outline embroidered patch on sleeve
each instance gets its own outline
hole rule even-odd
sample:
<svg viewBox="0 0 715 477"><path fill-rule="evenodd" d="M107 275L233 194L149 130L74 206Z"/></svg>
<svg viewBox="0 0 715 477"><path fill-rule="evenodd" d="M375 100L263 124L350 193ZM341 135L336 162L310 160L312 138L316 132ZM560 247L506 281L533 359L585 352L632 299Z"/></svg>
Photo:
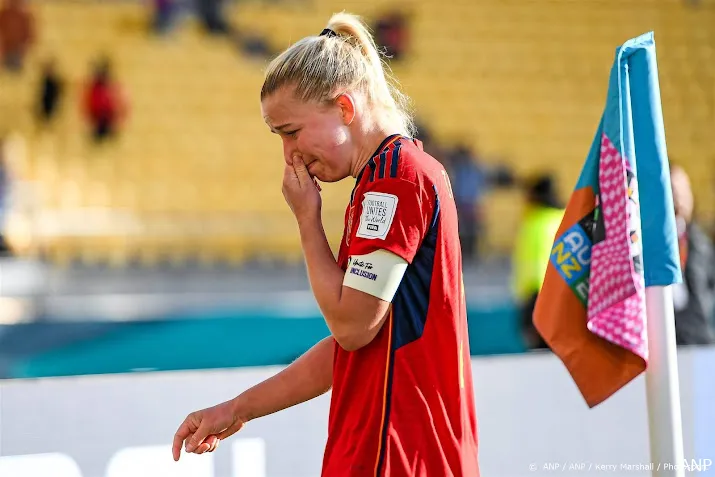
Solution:
<svg viewBox="0 0 715 477"><path fill-rule="evenodd" d="M390 229L395 215L398 199L397 195L375 192L368 192L363 195L362 210L359 226L355 236L368 239L385 239Z"/></svg>

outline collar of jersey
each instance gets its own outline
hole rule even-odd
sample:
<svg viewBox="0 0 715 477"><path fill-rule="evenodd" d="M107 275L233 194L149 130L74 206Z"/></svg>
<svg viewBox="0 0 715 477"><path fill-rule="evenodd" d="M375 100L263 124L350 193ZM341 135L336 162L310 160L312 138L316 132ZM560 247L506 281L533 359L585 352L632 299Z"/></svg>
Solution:
<svg viewBox="0 0 715 477"><path fill-rule="evenodd" d="M399 134L394 134L385 138L378 147L375 151L371 157L371 159L377 156L386 148L402 136ZM351 193L351 197L350 202L352 204L354 193L363 175L363 174L369 163L369 160L363 167L359 173L356 179L355 185Z"/></svg>

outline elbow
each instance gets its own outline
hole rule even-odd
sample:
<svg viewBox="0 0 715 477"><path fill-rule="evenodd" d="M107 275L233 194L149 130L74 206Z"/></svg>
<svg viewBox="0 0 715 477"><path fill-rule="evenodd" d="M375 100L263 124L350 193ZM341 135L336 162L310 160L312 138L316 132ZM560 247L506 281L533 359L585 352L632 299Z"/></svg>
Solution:
<svg viewBox="0 0 715 477"><path fill-rule="evenodd" d="M368 333L362 332L357 332L353 330L345 330L337 333L333 332L333 336L337 344L346 351L351 352L356 351L368 345L372 340L374 336L370 336Z"/></svg>
<svg viewBox="0 0 715 477"><path fill-rule="evenodd" d="M346 304L333 313L325 314L331 333L338 346L349 352L356 351L369 345L380 331L388 314L389 306L376 306L371 310L369 305L362 303L354 303L350 305Z"/></svg>

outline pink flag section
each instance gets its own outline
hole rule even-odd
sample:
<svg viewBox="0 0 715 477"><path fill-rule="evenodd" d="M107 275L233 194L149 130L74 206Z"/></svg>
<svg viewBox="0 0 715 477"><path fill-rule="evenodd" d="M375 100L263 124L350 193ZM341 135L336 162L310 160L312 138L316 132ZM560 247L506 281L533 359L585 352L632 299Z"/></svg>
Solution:
<svg viewBox="0 0 715 477"><path fill-rule="evenodd" d="M640 255L642 250L637 187L635 176L628 180L629 164L604 133L601 142L601 152L599 168L600 208L605 226L605 239L593 245L592 250L588 305L588 328L591 332L612 343L628 350L641 357L648 364L648 346L646 329L645 286L642 271L636 270L633 258Z"/></svg>

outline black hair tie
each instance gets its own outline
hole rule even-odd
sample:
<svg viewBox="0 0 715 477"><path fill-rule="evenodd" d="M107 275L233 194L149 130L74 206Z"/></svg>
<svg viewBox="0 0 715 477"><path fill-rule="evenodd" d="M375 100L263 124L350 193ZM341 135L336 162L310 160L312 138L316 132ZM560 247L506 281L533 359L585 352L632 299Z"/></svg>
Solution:
<svg viewBox="0 0 715 477"><path fill-rule="evenodd" d="M331 29L327 28L323 29L319 36L336 37L338 36L336 32Z"/></svg>

